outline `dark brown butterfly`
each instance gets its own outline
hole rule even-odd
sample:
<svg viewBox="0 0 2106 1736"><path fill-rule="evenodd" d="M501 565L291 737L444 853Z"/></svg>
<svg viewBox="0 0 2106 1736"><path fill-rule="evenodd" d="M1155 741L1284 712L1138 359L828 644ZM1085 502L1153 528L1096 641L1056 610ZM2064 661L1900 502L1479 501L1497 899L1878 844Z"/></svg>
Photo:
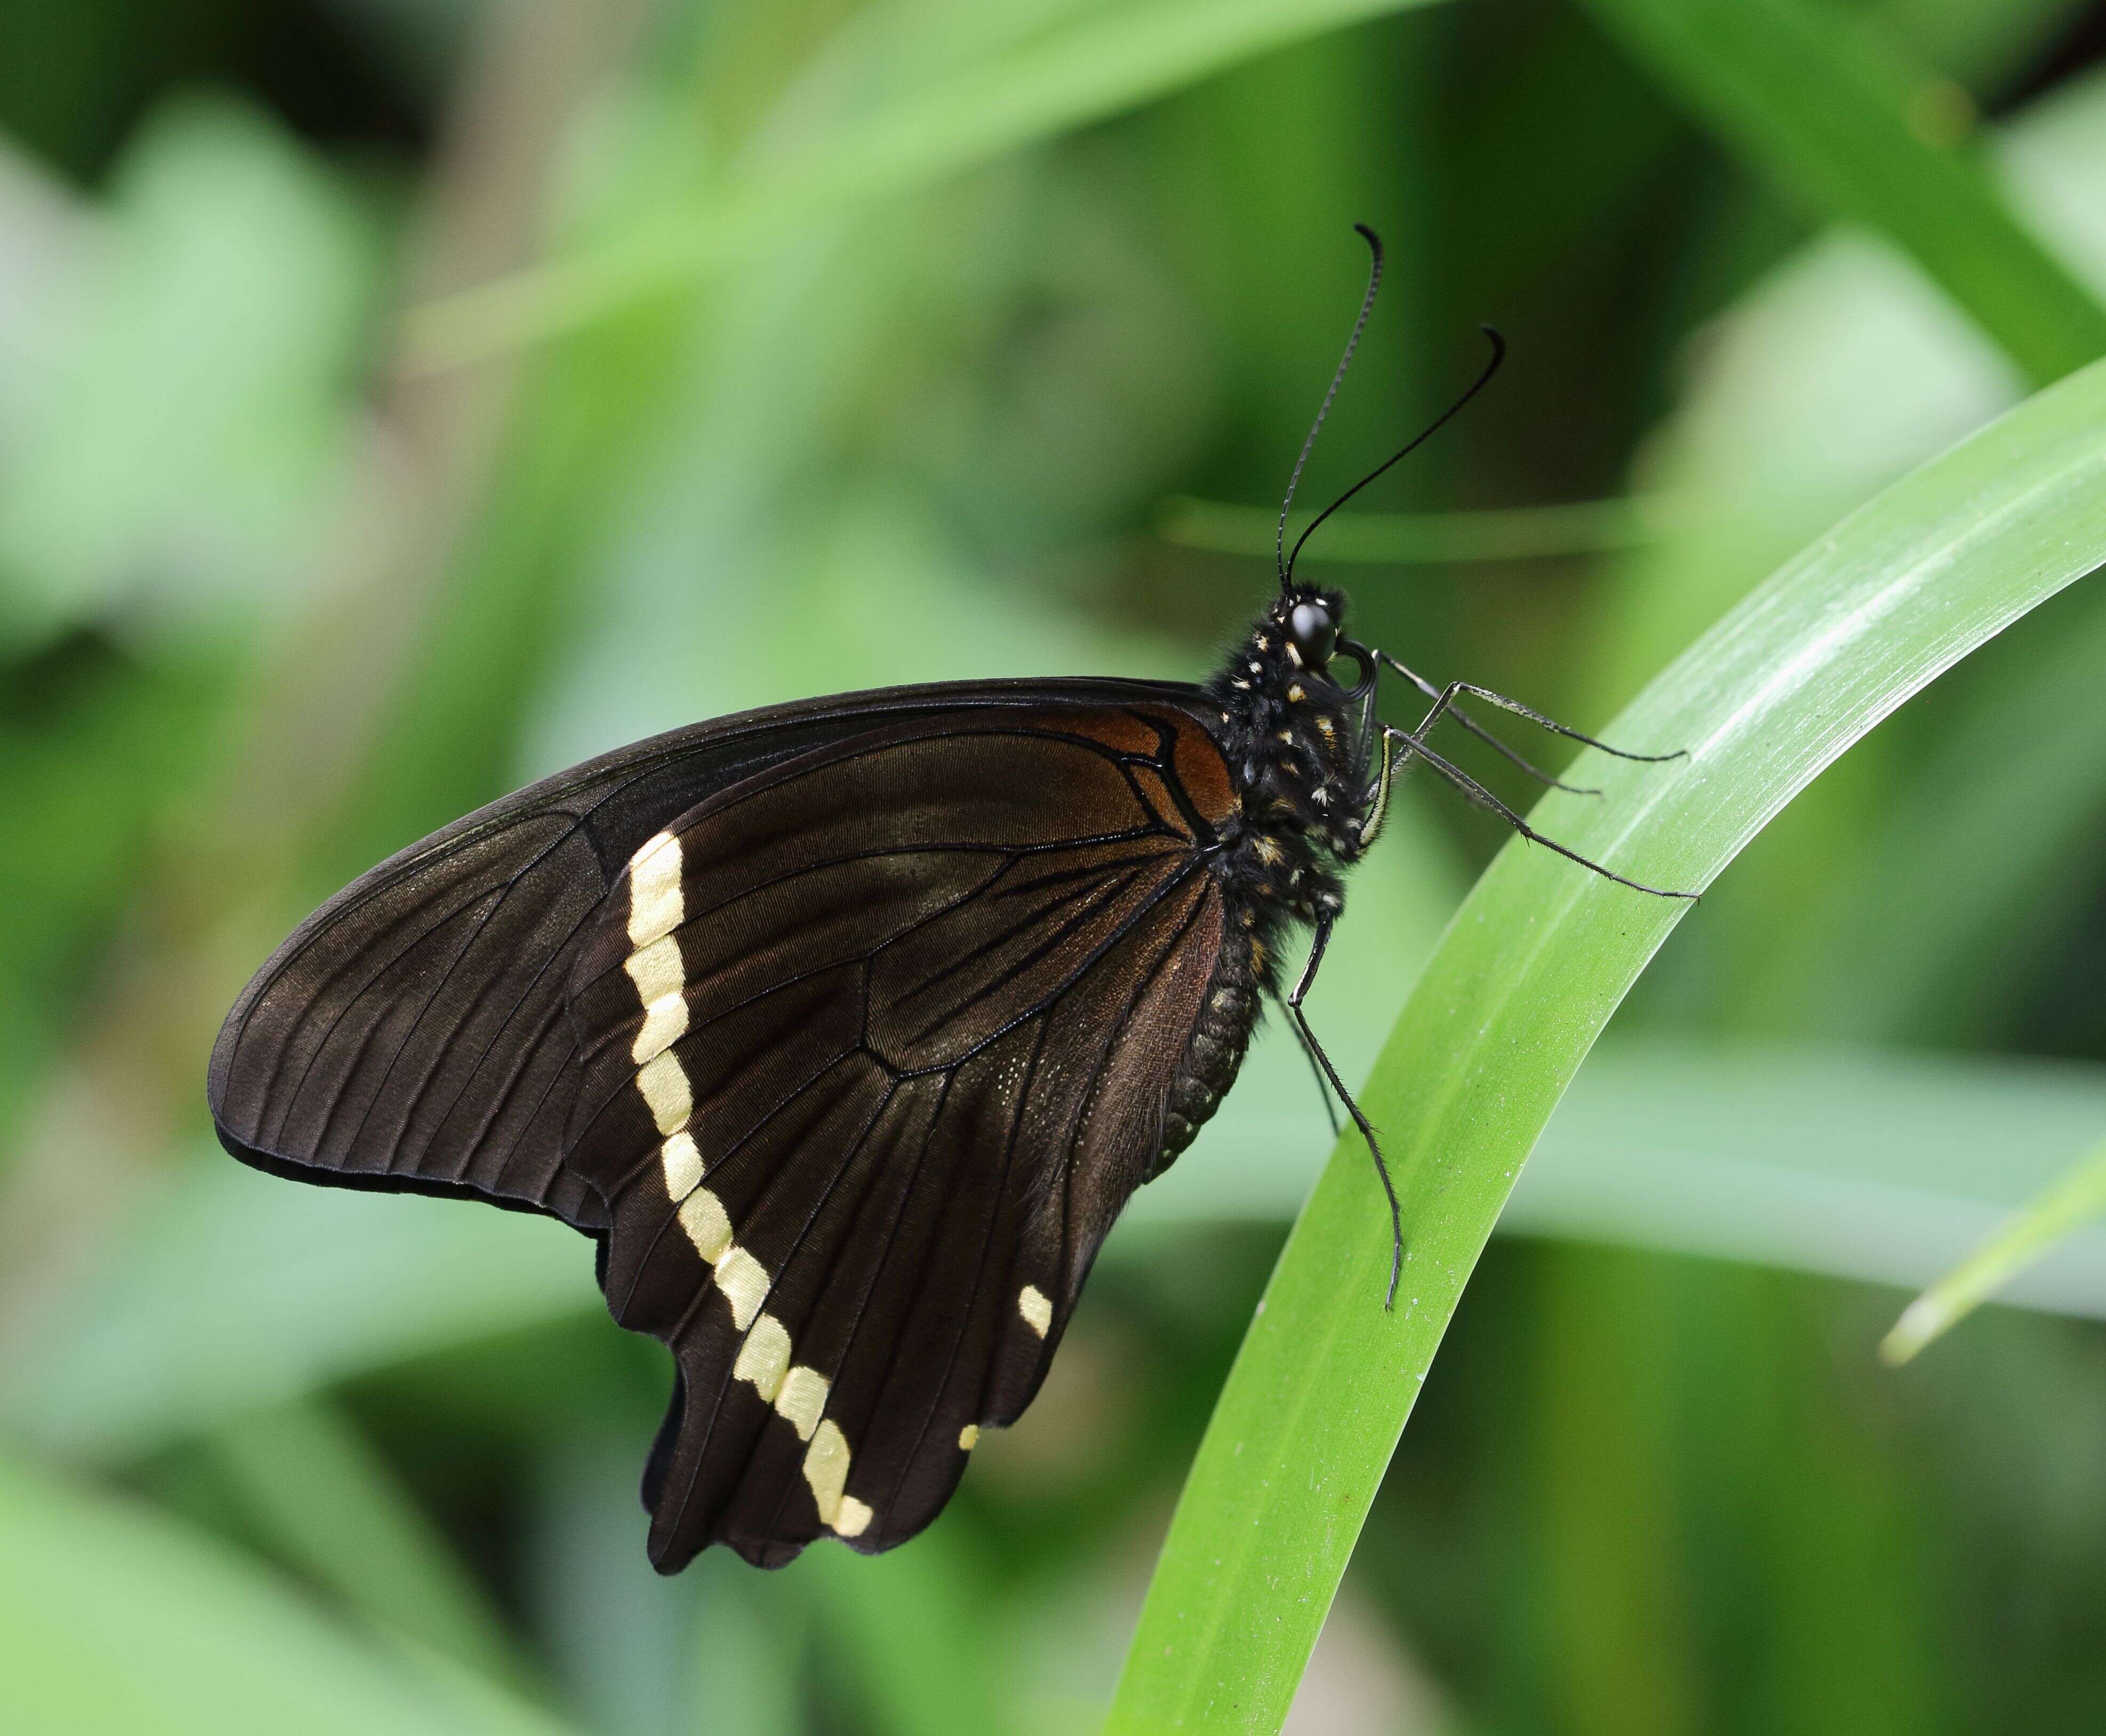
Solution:
<svg viewBox="0 0 2106 1736"><path fill-rule="evenodd" d="M672 1348L675 1392L643 1478L652 1562L670 1572L713 1541L773 1566L827 1532L874 1552L914 1536L949 1499L980 1431L1016 1420L1037 1389L1100 1245L1131 1193L1181 1152L1234 1080L1265 994L1282 998L1315 1065L1380 1152L1300 1010L1344 900L1340 875L1374 841L1400 747L1528 828L1424 740L1469 693L1562 729L1483 689L1433 685L1343 634L1345 599L1297 582L1283 557L1280 595L1208 685L1076 680L916 687L808 702L697 725L612 753L495 803L374 868L300 926L229 1014L210 1062L209 1101L222 1142L244 1162L305 1182L474 1196L553 1215L598 1241L600 1281L615 1320ZM1387 666L1434 699L1417 731L1377 718L1377 675ZM1278 941L1297 923L1315 933L1300 982L1281 998Z"/></svg>

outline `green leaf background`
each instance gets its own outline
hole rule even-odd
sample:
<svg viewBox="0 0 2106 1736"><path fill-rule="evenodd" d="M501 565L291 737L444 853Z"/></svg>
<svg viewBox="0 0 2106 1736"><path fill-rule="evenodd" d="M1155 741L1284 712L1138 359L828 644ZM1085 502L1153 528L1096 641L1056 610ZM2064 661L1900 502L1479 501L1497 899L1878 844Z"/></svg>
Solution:
<svg viewBox="0 0 2106 1736"><path fill-rule="evenodd" d="M2106 1599L2106 1232L2066 1209L2039 1259L1902 1370L1876 1354L1910 1294L1954 1271L2106 1133L2102 716L2106 448L2106 78L2082 0L788 0L788 4L302 6L265 25L207 0L175 0L156 23L105 3L26 14L0 67L0 1725L4 1729L719 1732L1192 1729L1661 1733L2084 1729L2099 1702ZM1647 877L1708 886L1686 917L1599 884L1410 779L1311 1007L1386 1134L1409 1196L1411 1261L1394 1317L1375 1306L1384 1236L1364 1151L1331 1140L1302 1058L1269 1032L1218 1119L1115 1232L1046 1393L923 1539L875 1562L822 1548L775 1576L710 1557L672 1582L648 1572L634 1481L665 1394L663 1355L606 1321L582 1243L558 1227L443 1202L300 1191L230 1164L202 1119L203 1055L253 966L312 903L382 855L524 779L659 727L801 693L961 675L1087 671L1195 677L1266 591L1265 527L1359 291L1358 219L1388 238L1391 288L1315 460L1308 497L1343 486L1460 387L1489 319L1514 348L1499 389L1318 542L1373 639L1642 745L1691 747L1686 766L1601 769L1606 800L1544 803L1546 828Z"/></svg>

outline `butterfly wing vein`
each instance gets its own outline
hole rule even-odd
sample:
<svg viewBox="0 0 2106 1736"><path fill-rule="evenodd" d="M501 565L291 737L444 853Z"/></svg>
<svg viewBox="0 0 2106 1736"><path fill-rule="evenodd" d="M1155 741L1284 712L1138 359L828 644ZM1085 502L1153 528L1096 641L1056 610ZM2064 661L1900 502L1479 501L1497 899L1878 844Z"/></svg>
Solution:
<svg viewBox="0 0 2106 1736"><path fill-rule="evenodd" d="M1221 899L1192 833L1141 796L1125 762L1159 746L1129 717L1052 732L988 719L934 736L907 728L812 755L700 805L644 848L580 960L571 1001L586 1063L567 1160L603 1192L612 1219L606 1290L618 1319L673 1346L683 1375L656 1481L652 1553L667 1568L715 1540L773 1563L828 1530L867 1550L889 1546L925 1525L951 1494L979 1429L1011 1422L1033 1396L1098 1244L1159 1149L1162 1102L1195 1022L1219 945ZM651 1011L630 970L637 884L679 854L681 1033L639 1068ZM679 1085L648 1073L670 1056Z"/></svg>
<svg viewBox="0 0 2106 1736"><path fill-rule="evenodd" d="M1219 953L1223 913L1202 836L1236 800L1190 689L1076 682L895 690L700 725L591 762L464 819L366 874L300 926L235 1003L214 1052L208 1092L223 1143L258 1168L338 1185L469 1195L555 1215L602 1240L602 1281L616 1318L672 1346L677 1393L647 1479L653 1559L669 1571L715 1540L774 1563L829 1531L870 1550L910 1536L942 1509L982 1428L1013 1421L1035 1393L1102 1236L1160 1149L1162 1106Z"/></svg>

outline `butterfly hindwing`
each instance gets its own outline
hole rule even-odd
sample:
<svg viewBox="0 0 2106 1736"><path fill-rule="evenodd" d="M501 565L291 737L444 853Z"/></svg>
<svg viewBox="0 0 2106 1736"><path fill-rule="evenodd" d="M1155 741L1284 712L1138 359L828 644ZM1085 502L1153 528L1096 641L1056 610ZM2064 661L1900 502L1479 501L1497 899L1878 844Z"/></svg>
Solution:
<svg viewBox="0 0 2106 1736"><path fill-rule="evenodd" d="M669 1342L680 1368L674 1410L648 1479L653 1560L670 1572L713 1540L773 1564L829 1531L867 1550L899 1542L932 1519L955 1486L979 1429L1012 1421L1034 1394L1099 1243L1160 1151L1163 1101L1196 1024L1221 943L1221 899L1199 851L1232 798L1221 756L1181 705L1133 702L994 710L894 722L784 761L707 797L644 844L617 881L575 964L570 1007L584 1058L563 1161L605 1200L609 1228L604 1286L617 1320Z"/></svg>
<svg viewBox="0 0 2106 1736"><path fill-rule="evenodd" d="M560 1124L576 1088L575 1047L567 1016L565 957L589 927L604 896L604 878L589 840L568 814L544 809L501 818L374 871L304 925L236 1003L214 1052L210 1098L223 1142L244 1160L283 1173L346 1185L475 1193L500 1203L543 1208L585 1229L604 1222L597 1196L561 1168Z"/></svg>

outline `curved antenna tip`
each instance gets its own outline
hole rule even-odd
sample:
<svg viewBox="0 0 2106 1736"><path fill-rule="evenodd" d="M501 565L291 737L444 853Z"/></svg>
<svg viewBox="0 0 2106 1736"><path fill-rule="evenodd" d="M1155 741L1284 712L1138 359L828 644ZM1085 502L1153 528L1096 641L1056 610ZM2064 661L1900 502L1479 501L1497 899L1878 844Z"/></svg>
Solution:
<svg viewBox="0 0 2106 1736"><path fill-rule="evenodd" d="M1491 355L1475 380L1417 436L1333 501L1302 532L1285 557L1282 575L1283 590L1291 584L1297 557L1316 529L1349 500L1428 439L1463 408L1491 379L1499 370L1507 353L1506 342L1496 328L1483 324L1479 327L1490 342ZM1286 514L1283 511L1281 523L1284 531Z"/></svg>
<svg viewBox="0 0 2106 1736"><path fill-rule="evenodd" d="M1369 244L1372 256L1369 279L1357 316L1339 362L1292 472L1280 509L1275 532L1275 563L1283 595L1291 591L1293 558L1286 552L1285 532L1291 508L1303 470L1351 364L1375 302L1383 274L1385 254L1380 238L1369 225L1356 222L1352 227Z"/></svg>

